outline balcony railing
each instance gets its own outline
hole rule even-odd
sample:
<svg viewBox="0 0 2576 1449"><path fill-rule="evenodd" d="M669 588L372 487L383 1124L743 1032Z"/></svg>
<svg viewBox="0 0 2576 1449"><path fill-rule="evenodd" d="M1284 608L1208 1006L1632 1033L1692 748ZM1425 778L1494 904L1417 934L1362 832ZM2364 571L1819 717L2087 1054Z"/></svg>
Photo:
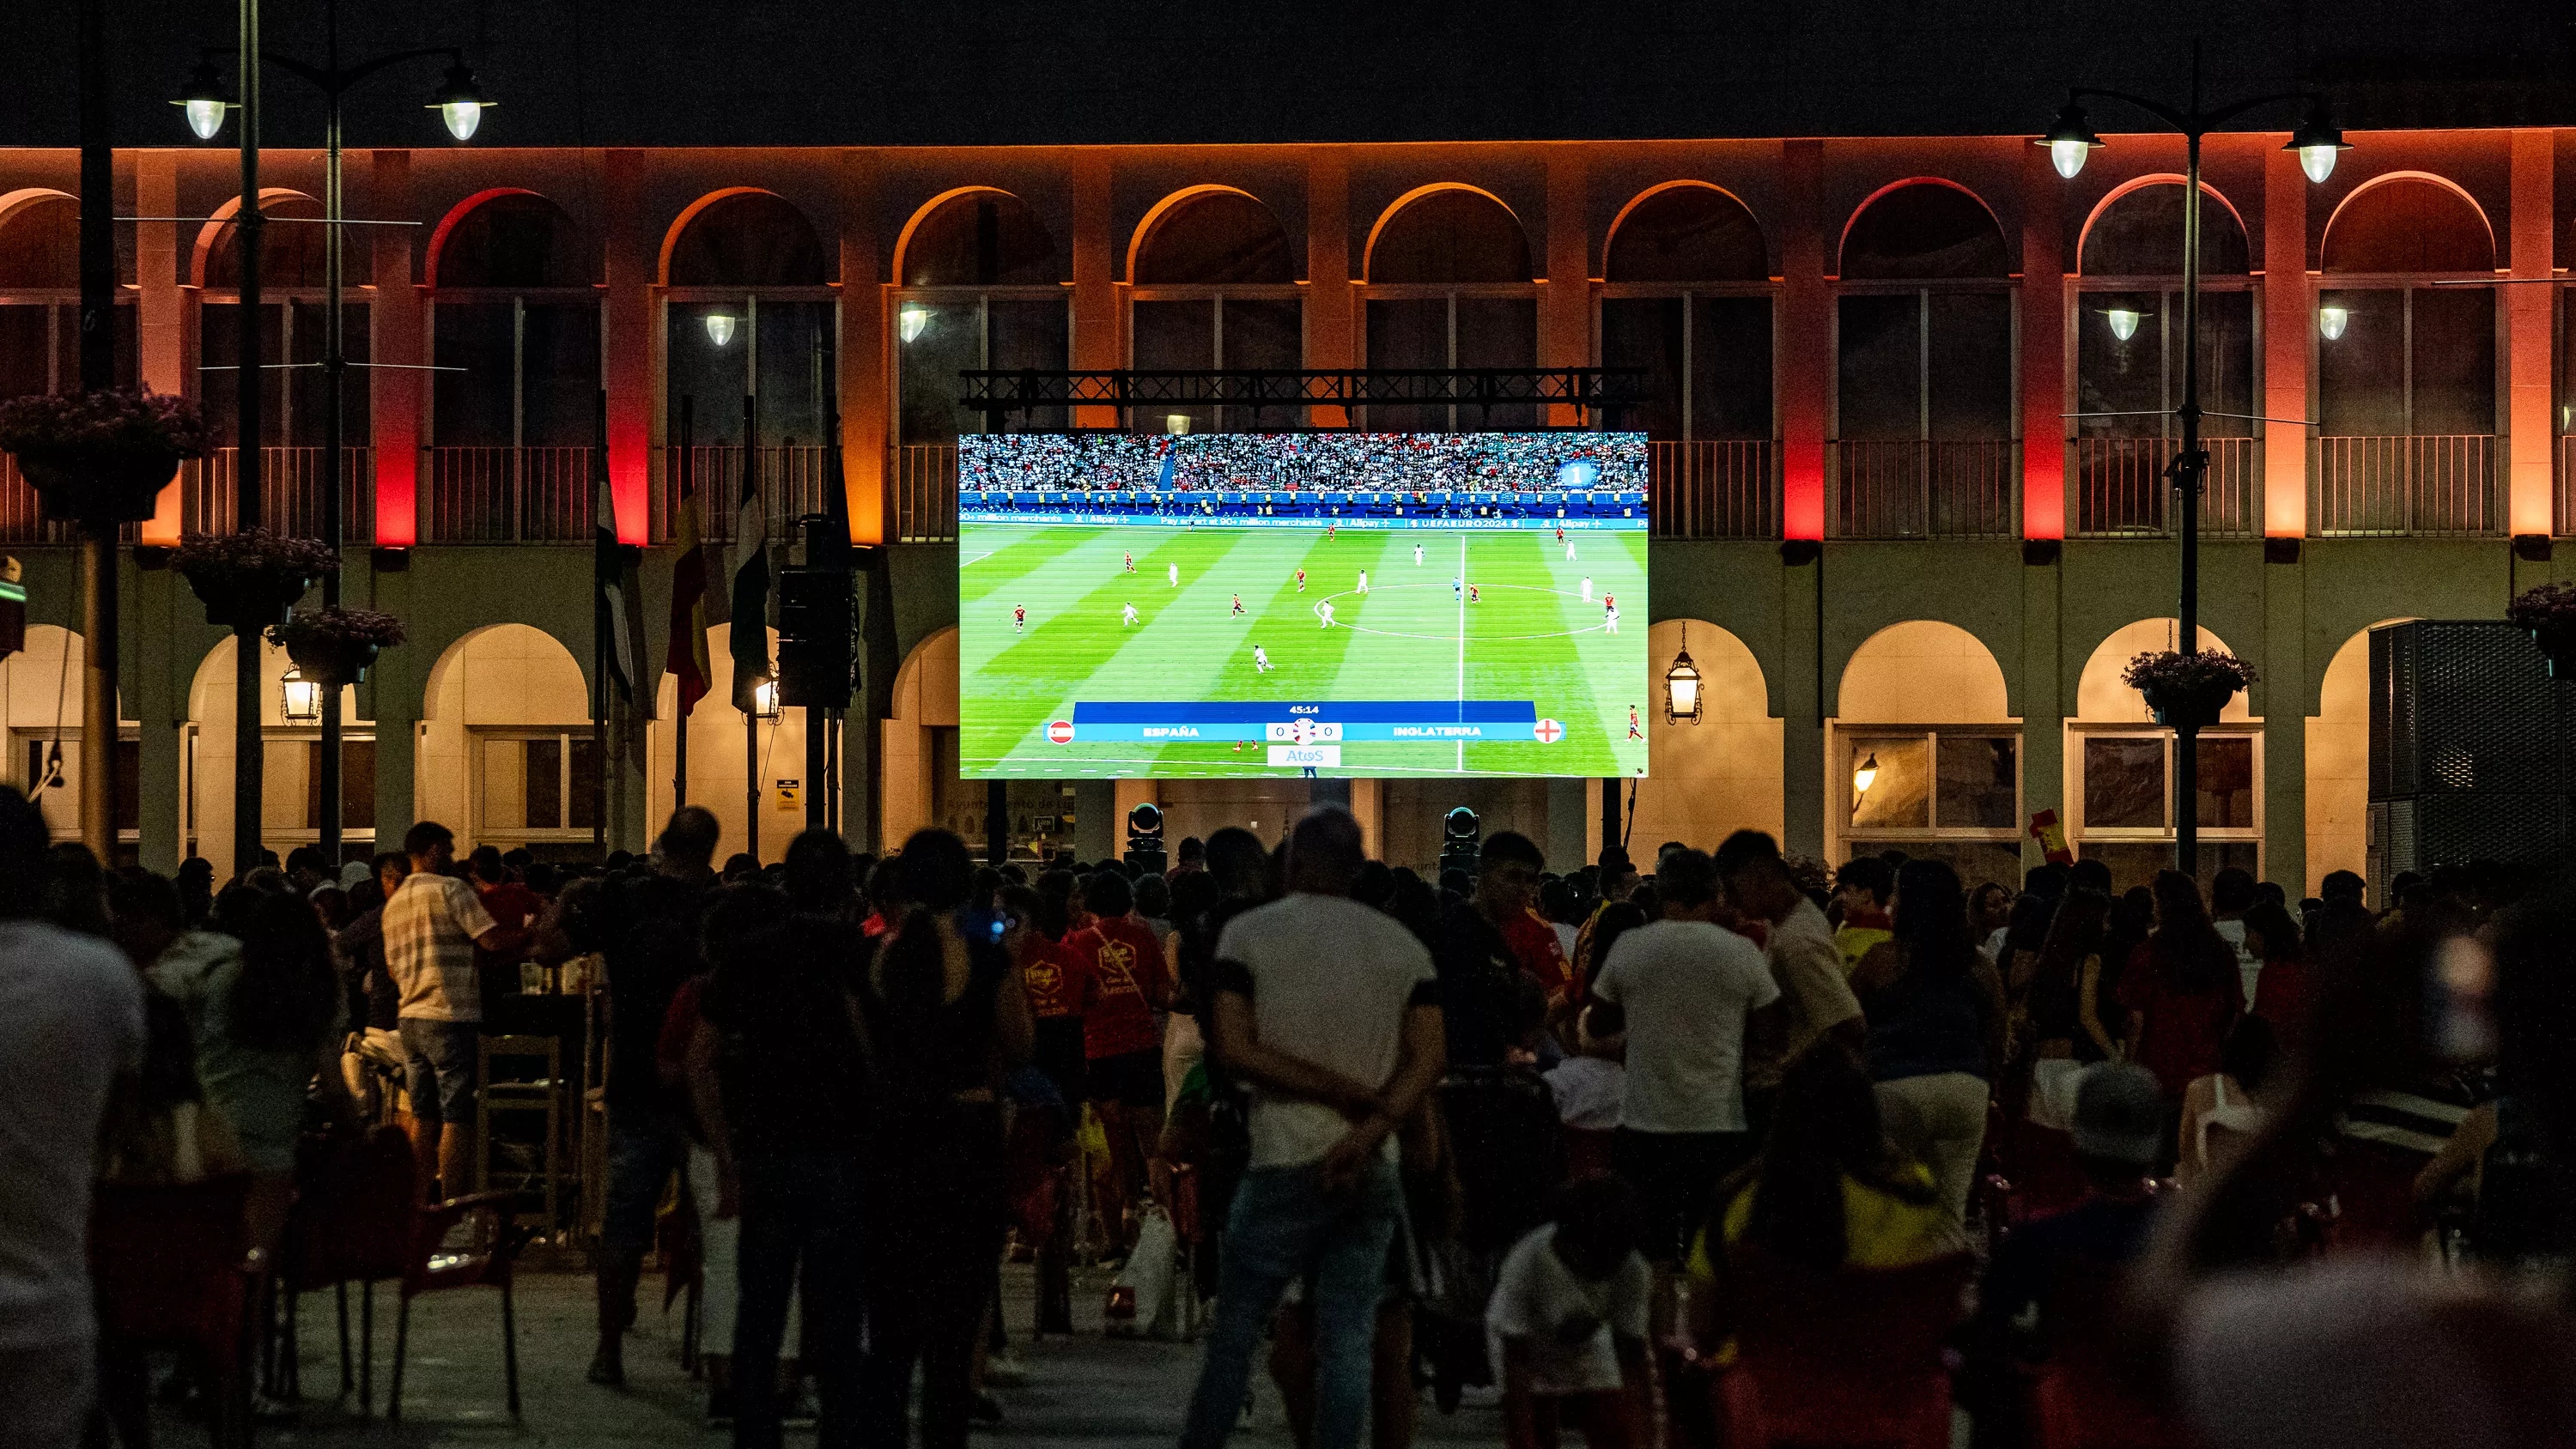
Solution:
<svg viewBox="0 0 2576 1449"><path fill-rule="evenodd" d="M273 532L308 538L323 537L323 494L326 450L317 446L280 446L262 448L261 525ZM189 533L227 533L236 528L240 461L238 447L224 447L183 466L182 532ZM342 540L362 545L373 538L375 487L371 447L353 445L342 450Z"/></svg>
<svg viewBox="0 0 2576 1449"><path fill-rule="evenodd" d="M594 491L593 448L586 446L440 446L424 448L430 503L427 543L588 542L591 536Z"/></svg>
<svg viewBox="0 0 2576 1449"><path fill-rule="evenodd" d="M2018 537L2019 443L2013 440L1939 441L1845 441L1833 445L1837 467L1830 524L1834 537L1872 539Z"/></svg>
<svg viewBox="0 0 2576 1449"><path fill-rule="evenodd" d="M38 494L22 475L14 454L0 452L0 542L13 543L74 544L80 541L79 529L71 523L46 521L42 516Z"/></svg>
<svg viewBox="0 0 2576 1449"><path fill-rule="evenodd" d="M2067 469L2077 497L2076 534L2083 537L2110 538L2170 535L2178 520L2173 484L2165 474L2179 445L2176 439L2086 437L2067 442ZM2204 536L2253 538L2262 535L2259 443L2255 438L2205 438L2209 461L2202 498L2200 529Z"/></svg>
<svg viewBox="0 0 2576 1449"><path fill-rule="evenodd" d="M955 541L958 535L957 448L952 444L911 444L893 448L889 469L893 485L894 541L903 543Z"/></svg>
<svg viewBox="0 0 2576 1449"><path fill-rule="evenodd" d="M737 445L701 445L690 447L669 446L663 450L662 475L654 502L652 538L658 543L671 537L674 507L685 468L699 506L699 529L701 540L730 543L734 539L741 504L745 450ZM762 508L767 536L775 541L788 538L790 519L825 512L832 450L819 445L765 446L757 450Z"/></svg>
<svg viewBox="0 0 2576 1449"><path fill-rule="evenodd" d="M2484 536L2504 533L2505 516L2498 490L2494 435L2418 435L2414 436L2329 436L2318 439L2312 486L2311 531L2318 536Z"/></svg>
<svg viewBox="0 0 2576 1449"><path fill-rule="evenodd" d="M1649 443L1650 483L1648 496L1654 537L1677 539L1777 539L1781 528L1780 487L1777 446L1771 439L1670 441Z"/></svg>

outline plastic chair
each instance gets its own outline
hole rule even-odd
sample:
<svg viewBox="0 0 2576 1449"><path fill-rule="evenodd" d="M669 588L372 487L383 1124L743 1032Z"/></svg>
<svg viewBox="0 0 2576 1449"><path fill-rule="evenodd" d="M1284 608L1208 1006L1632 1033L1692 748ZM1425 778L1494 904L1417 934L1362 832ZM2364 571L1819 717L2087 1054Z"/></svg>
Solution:
<svg viewBox="0 0 2576 1449"><path fill-rule="evenodd" d="M1815 1273L1747 1252L1731 1263L1741 1291L1735 1362L1711 1386L1729 1449L1948 1449L1951 1431L1951 1386L1943 1352L1945 1340L1963 1318L1963 1295L1974 1261L1963 1253L1903 1268Z"/></svg>
<svg viewBox="0 0 2576 1449"><path fill-rule="evenodd" d="M2080 1257L2059 1256L2052 1265L2048 1295L2040 1306L2040 1322L2046 1337L2047 1357L2029 1383L2026 1414L2035 1449L2181 1449L2191 1440L2166 1411L2154 1380L2154 1369L2118 1331L2117 1312L2124 1273L2120 1266Z"/></svg>
<svg viewBox="0 0 2576 1449"><path fill-rule="evenodd" d="M146 1187L101 1185L92 1202L89 1257L98 1321L100 1358L109 1367L100 1398L123 1443L140 1447L150 1441L143 1350L172 1347L197 1357L211 1389L210 1437L215 1445L250 1444L248 1337L249 1282L245 1209L249 1178L237 1173L192 1184Z"/></svg>
<svg viewBox="0 0 2576 1449"><path fill-rule="evenodd" d="M534 1162L524 1169L506 1169L524 1188L542 1195L542 1222L549 1231L559 1223L559 1189L569 1176L563 1170L561 1155L565 1084L561 1079L561 1042L555 1036L519 1035L487 1035L479 1039L481 1085L476 1094L476 1138L475 1185L478 1195L493 1191L493 1155L507 1146L493 1132L496 1118L539 1118L543 1134ZM499 1063L522 1063L514 1072L501 1069ZM525 1075L530 1069L538 1073L533 1080Z"/></svg>
<svg viewBox="0 0 2576 1449"><path fill-rule="evenodd" d="M422 1295L477 1286L495 1286L500 1295L507 1406L511 1419L518 1420L521 1411L516 1350L512 1268L523 1236L512 1220L513 1194L495 1191L454 1199L417 1211L403 1283L387 1419L400 1421L410 1316L414 1300ZM468 1243L451 1246L448 1241L459 1225L473 1224Z"/></svg>
<svg viewBox="0 0 2576 1449"><path fill-rule="evenodd" d="M343 1394L352 1387L347 1284L361 1284L361 1338L354 1381L361 1415L371 1411L373 1351L373 1287L376 1282L402 1280L410 1267L410 1249L419 1208L415 1165L409 1140L398 1128L376 1128L358 1143L327 1152L300 1165L297 1200L289 1212L279 1252L278 1283L287 1296L286 1340L289 1387L294 1388L297 1296L329 1287L336 1291Z"/></svg>

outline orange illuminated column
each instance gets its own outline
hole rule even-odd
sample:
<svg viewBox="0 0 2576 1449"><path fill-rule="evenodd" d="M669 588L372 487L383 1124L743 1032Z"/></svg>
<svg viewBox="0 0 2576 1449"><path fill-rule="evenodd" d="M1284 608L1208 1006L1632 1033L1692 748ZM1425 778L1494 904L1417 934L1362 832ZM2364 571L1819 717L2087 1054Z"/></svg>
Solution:
<svg viewBox="0 0 2576 1449"><path fill-rule="evenodd" d="M854 149L843 154L840 164L842 222L840 236L841 322L838 391L845 485L853 543L876 544L888 538L886 471L889 433L887 371L889 340L885 320L890 295L873 225L877 183L874 154Z"/></svg>
<svg viewBox="0 0 2576 1449"><path fill-rule="evenodd" d="M2264 165L2264 410L2270 421L2264 425L2264 525L2266 537L2303 537L2306 531L2307 467L2311 430L2296 420L2312 417L2308 383L2313 322L2307 261L2310 188L2293 151L2267 148Z"/></svg>
<svg viewBox="0 0 2576 1449"><path fill-rule="evenodd" d="M186 369L187 297L177 281L177 225L167 222L136 223L137 326L140 382L155 393L194 396L200 393ZM136 215L166 217L178 215L177 153L165 149L134 152ZM139 541L148 544L176 545L181 535L184 483L176 480L157 495L155 516L140 526Z"/></svg>
<svg viewBox="0 0 2576 1449"><path fill-rule="evenodd" d="M1119 299L1113 275L1111 168L1107 152L1090 148L1073 154L1073 368L1091 370L1117 369L1123 365ZM1094 406L1073 409L1073 424L1078 427L1115 428L1121 421L1114 407Z"/></svg>
<svg viewBox="0 0 2576 1449"><path fill-rule="evenodd" d="M2065 466L2066 330L2067 283L2063 268L2061 202L2065 186L2042 147L2023 147L2023 286L2021 326L2023 534L2028 539L2062 539L2066 533Z"/></svg>
<svg viewBox="0 0 2576 1449"><path fill-rule="evenodd" d="M2511 534L2548 536L2554 531L2551 388L2554 286L2514 285L2503 288L2507 309L2510 460L2508 514ZM2553 276L2553 133L2528 129L2511 133L2510 232L2511 276L2518 281L2538 282Z"/></svg>
<svg viewBox="0 0 2576 1449"><path fill-rule="evenodd" d="M364 228L372 253L368 296L370 361L399 365L373 368L367 372L376 492L374 543L381 547L406 548L419 542L418 480L427 378L417 367L432 360L424 337L425 290L414 284L416 227L387 226ZM371 215L404 219L413 215L408 151L378 150L370 156Z"/></svg>
<svg viewBox="0 0 2576 1449"><path fill-rule="evenodd" d="M1582 368L1592 363L1590 265L1586 220L1586 180L1581 154L1570 147L1553 148L1547 164L1546 283L1542 292L1543 318L1541 328L1543 365L1553 368ZM1570 428L1581 422L1573 405L1560 403L1550 408L1550 425Z"/></svg>
<svg viewBox="0 0 2576 1449"><path fill-rule="evenodd" d="M1821 211L1822 141L1794 140L1783 143L1782 291L1781 354L1778 367L1783 467L1783 538L1819 540L1824 536L1829 367L1832 352L1833 302L1827 283L1827 243Z"/></svg>
<svg viewBox="0 0 2576 1449"><path fill-rule="evenodd" d="M654 357L653 296L661 239L645 214L642 198L643 153L612 149L605 158L605 316L608 461L619 542L640 545L649 542L650 453L654 404Z"/></svg>
<svg viewBox="0 0 2576 1449"><path fill-rule="evenodd" d="M1348 157L1337 148L1317 148L1308 160L1308 292L1303 305L1304 365L1311 370L1353 367L1358 361L1354 338L1355 288L1351 285ZM1309 409L1309 425L1320 427L1346 426L1351 420L1346 409L1319 407Z"/></svg>

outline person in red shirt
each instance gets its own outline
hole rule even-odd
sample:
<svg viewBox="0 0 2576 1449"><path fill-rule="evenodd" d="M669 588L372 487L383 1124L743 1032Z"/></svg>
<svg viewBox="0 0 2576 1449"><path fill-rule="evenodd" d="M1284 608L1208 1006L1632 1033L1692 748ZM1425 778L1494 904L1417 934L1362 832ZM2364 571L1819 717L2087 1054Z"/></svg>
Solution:
<svg viewBox="0 0 2576 1449"><path fill-rule="evenodd" d="M513 881L497 847L486 845L477 847L468 858L468 877L486 913L506 931L519 932L533 927L544 910L545 900L525 886ZM518 967L527 954L524 948L510 952L488 952L478 945L476 950L478 974L487 1000L496 995L516 995L521 989Z"/></svg>
<svg viewBox="0 0 2576 1449"><path fill-rule="evenodd" d="M1168 1007L1174 994L1161 943L1132 913L1132 887L1116 869L1105 869L1088 879L1081 897L1095 919L1065 943L1082 973L1080 993L1089 1099L1100 1118L1110 1147L1110 1171L1103 1202L1104 1220L1121 1224L1141 1195L1160 1137L1165 1107L1160 1034L1154 1012ZM1131 1225L1122 1229L1121 1242L1132 1240Z"/></svg>
<svg viewBox="0 0 2576 1449"><path fill-rule="evenodd" d="M1034 1021L1032 1061L1056 1086L1070 1107L1087 1099L1086 1054L1083 999L1089 972L1086 962L1069 946L1068 915L1064 899L1015 885L1004 889L1002 906L1024 926L1013 938L1014 951Z"/></svg>
<svg viewBox="0 0 2576 1449"><path fill-rule="evenodd" d="M2216 932L2191 876L2169 870L2159 872L2152 886L2157 928L2134 952L2119 985L2119 1001L2128 1014L2132 1060L2156 1073L2166 1100L2168 1129L2163 1164L2173 1163L2181 1099L2190 1082L2219 1070L2220 1048L2245 1006L2242 979L2233 948Z"/></svg>

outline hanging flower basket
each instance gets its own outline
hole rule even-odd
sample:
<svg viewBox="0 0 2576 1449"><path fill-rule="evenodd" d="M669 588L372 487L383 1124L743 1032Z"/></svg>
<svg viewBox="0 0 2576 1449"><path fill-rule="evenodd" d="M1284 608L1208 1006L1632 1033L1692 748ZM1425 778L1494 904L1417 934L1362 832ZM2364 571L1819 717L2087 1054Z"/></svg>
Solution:
<svg viewBox="0 0 2576 1449"><path fill-rule="evenodd" d="M2144 652L2134 657L2124 672L2123 681L2140 692L2157 723L2180 733L2194 733L2217 723L2229 700L2259 677L2251 666L2225 651L2165 651Z"/></svg>
<svg viewBox="0 0 2576 1449"><path fill-rule="evenodd" d="M287 650L296 667L305 677L328 686L361 683L381 649L402 643L407 636L398 618L375 611L328 606L290 616L286 621L266 627L268 641Z"/></svg>
<svg viewBox="0 0 2576 1449"><path fill-rule="evenodd" d="M317 540L283 537L259 528L226 535L190 535L171 560L206 607L208 622L228 628L258 628L285 622L289 610L321 576L339 571L337 552Z"/></svg>
<svg viewBox="0 0 2576 1449"><path fill-rule="evenodd" d="M169 483L182 458L201 456L207 451L207 434L197 405L182 398L138 390L116 389L93 392L32 395L0 403L0 448L17 456L22 474L37 493L45 518L103 524L147 520L154 515L159 492Z"/></svg>
<svg viewBox="0 0 2576 1449"><path fill-rule="evenodd" d="M2545 655L2549 677L2554 680L2576 679L2576 584L2554 583L2536 586L2517 595L2507 607L2508 621L2527 632Z"/></svg>

